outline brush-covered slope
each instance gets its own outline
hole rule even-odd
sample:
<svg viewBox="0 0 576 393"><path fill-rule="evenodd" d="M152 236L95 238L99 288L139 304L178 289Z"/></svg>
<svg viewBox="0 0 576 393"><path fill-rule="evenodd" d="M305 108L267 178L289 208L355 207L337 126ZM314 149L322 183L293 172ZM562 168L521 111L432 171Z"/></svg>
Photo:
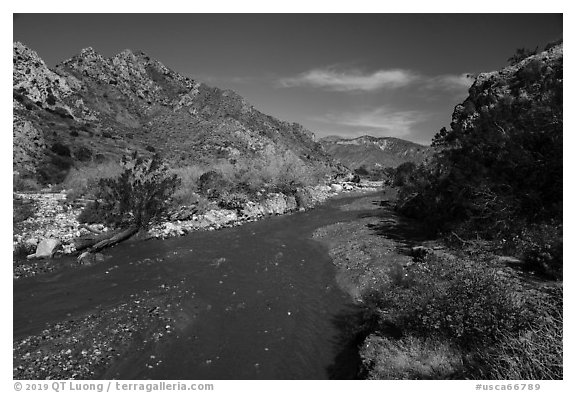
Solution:
<svg viewBox="0 0 576 393"><path fill-rule="evenodd" d="M311 168L335 168L333 161L314 140L314 135L298 124L281 121L258 111L236 93L209 86L181 75L141 52L126 50L111 58L105 58L90 48L50 69L34 51L19 43L13 43L14 171L38 173L40 178L49 178L51 173L59 170L63 176L69 166L113 159L131 151L158 152L170 161L172 165L184 165L192 163L209 164L217 159L260 158L288 155Z"/></svg>
<svg viewBox="0 0 576 393"><path fill-rule="evenodd" d="M444 230L451 225L463 225L462 233L468 232L474 236L479 233L489 237L515 236L518 230L529 224L546 223L556 227L562 219L563 192L563 45L549 45L545 51L525 58L513 58L512 64L498 71L480 74L470 89L467 99L454 109L450 130L443 129L434 137L433 145L438 151L427 170L412 176L413 181L400 192L402 211L415 217L422 217Z"/></svg>
<svg viewBox="0 0 576 393"><path fill-rule="evenodd" d="M333 156L338 161L353 170L362 166L368 167L396 167L402 163L410 161L419 163L429 156L431 151L429 147L393 137L386 137L378 138L370 136L363 136L351 139L347 139L336 136L331 136L320 139L320 142L326 152Z"/></svg>

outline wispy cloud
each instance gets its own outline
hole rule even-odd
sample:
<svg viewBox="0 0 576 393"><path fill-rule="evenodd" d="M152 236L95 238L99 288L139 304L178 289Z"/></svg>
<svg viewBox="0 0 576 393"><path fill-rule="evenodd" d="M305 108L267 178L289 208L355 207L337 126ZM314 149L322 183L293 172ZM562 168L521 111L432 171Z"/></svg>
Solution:
<svg viewBox="0 0 576 393"><path fill-rule="evenodd" d="M400 69L380 70L370 73L363 73L357 70L338 71L332 68L314 69L300 74L294 77L282 78L278 81L278 85L282 87L289 87L306 86L325 89L326 90L343 92L358 91L373 91L387 88L394 89L406 86L410 84L417 79L416 75L409 71Z"/></svg>
<svg viewBox="0 0 576 393"><path fill-rule="evenodd" d="M278 87L311 87L330 91L343 92L364 92L377 91L385 89L396 89L412 85L419 88L442 91L455 91L467 89L472 85L474 78L468 74L447 74L436 76L426 76L410 70L400 69L385 69L367 73L355 69L349 70L338 70L332 67L309 70L293 77L280 78L277 82Z"/></svg>
<svg viewBox="0 0 576 393"><path fill-rule="evenodd" d="M380 135L399 137L409 136L413 130L413 126L424 121L428 118L428 114L423 112L410 110L395 110L389 107L379 107L374 109L351 112L333 113L327 114L321 117L315 118L315 120L340 126L350 127L359 131L357 132L365 131L373 134L376 132ZM350 133L356 133L353 129Z"/></svg>

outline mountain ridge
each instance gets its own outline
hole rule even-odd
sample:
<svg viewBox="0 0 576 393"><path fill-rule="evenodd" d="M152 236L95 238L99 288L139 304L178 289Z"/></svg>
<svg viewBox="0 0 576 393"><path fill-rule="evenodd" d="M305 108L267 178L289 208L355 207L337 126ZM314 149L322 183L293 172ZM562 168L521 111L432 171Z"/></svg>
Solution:
<svg viewBox="0 0 576 393"><path fill-rule="evenodd" d="M90 47L81 50L78 54L49 69L36 52L16 41L13 45L14 66L13 70L14 170L35 173L47 166L65 172L65 167L115 159L131 151L160 153L175 166L197 163L208 165L216 160L255 159L286 155L310 168L322 168L336 171L340 169L314 139L314 134L298 124L282 121L258 111L242 97L233 91L220 89L181 75L141 51L125 50L109 58L103 57ZM54 145L63 145L68 149L63 156L54 153Z"/></svg>
<svg viewBox="0 0 576 393"><path fill-rule="evenodd" d="M431 147L393 137L376 137L367 135L351 138L346 138L338 136L328 136L320 139L319 141L325 150L334 157L342 164L352 169L358 168L362 166L369 167L395 167L405 162L410 161L417 163L423 162L431 153Z"/></svg>

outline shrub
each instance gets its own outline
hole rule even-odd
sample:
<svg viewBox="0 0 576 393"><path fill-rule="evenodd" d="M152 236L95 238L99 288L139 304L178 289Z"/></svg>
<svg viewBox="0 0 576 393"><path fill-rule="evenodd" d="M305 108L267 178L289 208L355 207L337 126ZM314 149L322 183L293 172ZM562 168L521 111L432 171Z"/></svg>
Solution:
<svg viewBox="0 0 576 393"><path fill-rule="evenodd" d="M296 192L294 196L295 196L296 203L298 207L309 208L313 206L315 202L309 190L305 188L299 188Z"/></svg>
<svg viewBox="0 0 576 393"><path fill-rule="evenodd" d="M13 191L38 191L42 188L40 184L34 178L22 176L18 174L13 174Z"/></svg>
<svg viewBox="0 0 576 393"><path fill-rule="evenodd" d="M398 166L395 171L393 178L393 185L397 187L401 187L408 184L410 178L416 170L417 166L414 162L407 162Z"/></svg>
<svg viewBox="0 0 576 393"><path fill-rule="evenodd" d="M105 163L107 160L106 156L100 153L97 153L94 157L94 161L98 164Z"/></svg>
<svg viewBox="0 0 576 393"><path fill-rule="evenodd" d="M71 157L71 152L69 147L61 143L57 142L52 145L51 150L53 152L61 156L67 157Z"/></svg>
<svg viewBox="0 0 576 393"><path fill-rule="evenodd" d="M405 333L423 337L434 336L447 339L465 347L472 345L484 346L494 343L501 332L513 332L527 325L530 318L529 312L524 308L526 301L516 294L520 287L512 281L503 279L495 269L480 261L451 260L428 255L423 262L414 264L407 268L401 280L386 285L371 296L381 314L382 321L391 322L402 328Z"/></svg>
<svg viewBox="0 0 576 393"><path fill-rule="evenodd" d="M88 148L84 146L82 146L76 151L75 156L79 161L90 161L92 157L92 151Z"/></svg>
<svg viewBox="0 0 576 393"><path fill-rule="evenodd" d="M180 184L173 196L173 202L178 205L189 205L196 204L199 196L197 193L198 189L198 182L200 177L204 171L202 168L192 165L171 169L169 173L177 175L181 180Z"/></svg>
<svg viewBox="0 0 576 393"><path fill-rule="evenodd" d="M47 104L52 106L56 104L56 97L51 93L49 93L46 100Z"/></svg>
<svg viewBox="0 0 576 393"><path fill-rule="evenodd" d="M13 198L13 224L15 225L29 218L34 216L34 215L37 210L37 206L34 200L19 198L15 196Z"/></svg>
<svg viewBox="0 0 576 393"><path fill-rule="evenodd" d="M562 224L547 224L533 225L523 229L520 235L516 236L514 240L517 250L526 264L526 268L546 277L560 279L562 278L563 255Z"/></svg>
<svg viewBox="0 0 576 393"><path fill-rule="evenodd" d="M223 173L212 170L202 174L198 181L198 188L200 193L210 199L214 200L220 198L224 191L230 187L230 181L224 178Z"/></svg>
<svg viewBox="0 0 576 393"><path fill-rule="evenodd" d="M129 158L123 157L121 164L124 170L118 178L106 179L101 179L98 184L99 190L97 194L97 201L91 209L102 212L101 220L114 226L121 227L133 226L146 227L160 218L168 210L169 200L179 185L180 181L176 175L169 175L167 166L156 156L147 159L140 157L135 153Z"/></svg>
<svg viewBox="0 0 576 393"><path fill-rule="evenodd" d="M354 171L357 175L362 176L368 176L369 174L369 172L365 165L363 165L358 168L357 167Z"/></svg>
<svg viewBox="0 0 576 393"><path fill-rule="evenodd" d="M538 53L538 47L534 48L536 49L530 50L532 49L522 48L518 48L513 56L508 59L508 63L511 65L514 65L521 62L523 60Z"/></svg>
<svg viewBox="0 0 576 393"><path fill-rule="evenodd" d="M68 156L64 156L55 154L49 154L42 161L37 170L37 177L40 182L45 185L48 184L59 184L65 179L73 163L72 159Z"/></svg>

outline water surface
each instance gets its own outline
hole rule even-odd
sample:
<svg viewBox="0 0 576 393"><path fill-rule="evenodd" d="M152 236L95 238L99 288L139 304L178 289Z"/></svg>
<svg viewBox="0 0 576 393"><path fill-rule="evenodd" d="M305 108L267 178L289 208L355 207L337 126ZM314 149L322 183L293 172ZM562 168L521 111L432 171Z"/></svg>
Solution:
<svg viewBox="0 0 576 393"><path fill-rule="evenodd" d="M70 269L14 282L14 339L39 333L48 325L89 312L97 308L105 308L131 301L133 294L152 289L176 286L186 291L186 297L178 305L175 333L160 345L142 347L141 351L117 362L106 374L105 378L146 379L317 379L354 377L357 365L354 356L347 356L346 321L358 311L349 296L340 290L335 283L335 271L326 248L311 238L314 229L340 221L346 221L375 211L342 211L339 207L359 197L351 197L332 201L311 211L270 218L236 227L216 231L196 232L179 238L122 244L105 252L109 259L94 266Z"/></svg>

